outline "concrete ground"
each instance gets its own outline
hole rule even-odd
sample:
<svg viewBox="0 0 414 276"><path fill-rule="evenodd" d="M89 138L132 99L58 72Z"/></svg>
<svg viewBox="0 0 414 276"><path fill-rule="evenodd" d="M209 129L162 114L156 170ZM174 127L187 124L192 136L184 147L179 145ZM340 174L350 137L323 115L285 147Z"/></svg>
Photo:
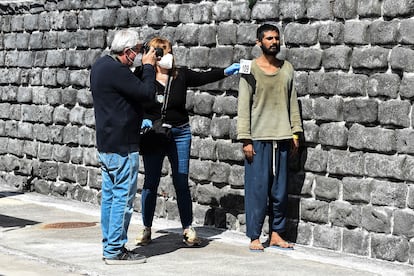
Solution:
<svg viewBox="0 0 414 276"><path fill-rule="evenodd" d="M308 276L317 275L414 275L414 266L398 264L296 245L294 252L268 248L262 254L248 251L248 239L241 233L200 226L195 227L203 242L201 246L196 248L186 247L181 241L181 230L178 222L159 219L153 223L153 243L144 247L134 247L133 240L142 226L139 214L134 214L130 227L128 247L148 257L146 264L126 265L106 265L102 260L101 236L99 220L100 212L98 206L71 200L33 193L17 193L10 187L0 184L0 276L29 275L143 275L227 275L304 275ZM73 225L78 228L68 228Z"/></svg>

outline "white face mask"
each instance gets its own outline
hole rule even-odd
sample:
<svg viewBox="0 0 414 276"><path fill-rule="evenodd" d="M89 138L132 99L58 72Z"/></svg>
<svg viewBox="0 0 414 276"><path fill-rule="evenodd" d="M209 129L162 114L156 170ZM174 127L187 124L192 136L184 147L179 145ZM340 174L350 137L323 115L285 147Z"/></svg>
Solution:
<svg viewBox="0 0 414 276"><path fill-rule="evenodd" d="M157 62L157 65L161 67L162 68L167 69L171 69L173 64L173 55L169 53L165 55Z"/></svg>
<svg viewBox="0 0 414 276"><path fill-rule="evenodd" d="M132 65L131 64L130 68L133 72L137 66L138 67L142 65L142 53L138 53L134 59Z"/></svg>

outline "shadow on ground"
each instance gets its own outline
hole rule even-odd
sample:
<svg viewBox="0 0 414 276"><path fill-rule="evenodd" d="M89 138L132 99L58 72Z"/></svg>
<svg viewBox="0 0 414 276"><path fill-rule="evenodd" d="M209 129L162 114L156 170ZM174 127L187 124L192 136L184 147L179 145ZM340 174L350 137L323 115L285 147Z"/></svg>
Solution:
<svg viewBox="0 0 414 276"><path fill-rule="evenodd" d="M0 191L0 198L15 196L23 194L23 192L9 191Z"/></svg>
<svg viewBox="0 0 414 276"><path fill-rule="evenodd" d="M161 230L156 231L153 236L151 243L145 246L141 246L137 247L132 251L149 257L166 254L173 252L177 250L182 249L202 248L208 246L211 241L216 238L213 237L223 232L224 230L209 228L211 227L194 227L197 232L202 237L199 245L192 246L188 246L182 242L181 228L173 228Z"/></svg>
<svg viewBox="0 0 414 276"><path fill-rule="evenodd" d="M30 220L24 219L16 217L9 216L1 214L0 215L0 227L7 228L15 228L17 227L22 228L30 225L34 225L39 223L41 222ZM0 191L0 198L10 197L19 195L23 194L23 192L11 191Z"/></svg>
<svg viewBox="0 0 414 276"><path fill-rule="evenodd" d="M39 223L41 222L29 220L9 216L0 214L0 227L8 228L13 227L18 227L22 228L27 226L30 225L34 225Z"/></svg>

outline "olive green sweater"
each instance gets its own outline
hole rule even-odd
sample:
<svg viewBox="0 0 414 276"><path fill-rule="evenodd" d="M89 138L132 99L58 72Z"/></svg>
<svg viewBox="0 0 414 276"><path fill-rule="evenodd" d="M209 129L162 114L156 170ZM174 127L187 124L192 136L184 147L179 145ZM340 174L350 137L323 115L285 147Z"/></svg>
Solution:
<svg viewBox="0 0 414 276"><path fill-rule="evenodd" d="M303 132L297 96L294 86L294 71L293 67L289 62L285 61L279 71L273 74L267 74L260 69L255 60L252 61L251 72L256 81L255 90L243 76L240 78L238 102L238 114L237 125L238 139L265 140L278 140L291 139L294 133Z"/></svg>

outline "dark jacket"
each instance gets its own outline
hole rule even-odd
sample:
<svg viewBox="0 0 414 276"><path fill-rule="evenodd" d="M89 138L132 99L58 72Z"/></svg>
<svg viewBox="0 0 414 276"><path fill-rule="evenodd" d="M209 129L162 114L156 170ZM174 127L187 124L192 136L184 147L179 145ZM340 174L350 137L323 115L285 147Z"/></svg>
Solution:
<svg viewBox="0 0 414 276"><path fill-rule="evenodd" d="M99 152L114 153L118 153L123 154L131 152L135 152L139 150L139 135L143 114L142 102L154 101L155 97L155 71L153 66L144 64L141 79L137 78L130 69L115 58L108 55L100 58L95 62L91 69L90 80L95 115L97 147Z"/></svg>

